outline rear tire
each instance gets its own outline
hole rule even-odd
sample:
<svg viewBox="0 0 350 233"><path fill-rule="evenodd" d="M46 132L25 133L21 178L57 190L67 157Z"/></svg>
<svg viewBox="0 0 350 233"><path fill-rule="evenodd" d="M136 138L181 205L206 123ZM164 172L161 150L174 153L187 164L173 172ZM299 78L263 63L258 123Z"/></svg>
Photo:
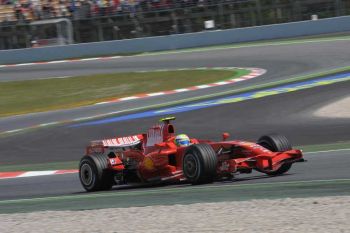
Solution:
<svg viewBox="0 0 350 233"><path fill-rule="evenodd" d="M258 142L256 143L258 144L273 152L282 152L290 150L292 150L292 147L289 141L285 136L276 134L273 134L269 135L265 135L259 138ZM273 171L261 171L269 175L274 176L283 174L287 172L288 172L292 165L291 163L282 163L280 167L277 170Z"/></svg>
<svg viewBox="0 0 350 233"><path fill-rule="evenodd" d="M215 152L211 146L207 144L194 144L188 148L184 156L183 161L183 171L184 175L189 182L193 184L200 184L209 183L213 182L213 181L216 176L216 169L218 161L217 156Z"/></svg>
<svg viewBox="0 0 350 233"><path fill-rule="evenodd" d="M84 156L81 160L79 166L79 176L81 183L85 190L91 192L93 191L110 190L114 184L113 175L110 171L106 170L108 167L107 156L103 155L95 155L93 156Z"/></svg>

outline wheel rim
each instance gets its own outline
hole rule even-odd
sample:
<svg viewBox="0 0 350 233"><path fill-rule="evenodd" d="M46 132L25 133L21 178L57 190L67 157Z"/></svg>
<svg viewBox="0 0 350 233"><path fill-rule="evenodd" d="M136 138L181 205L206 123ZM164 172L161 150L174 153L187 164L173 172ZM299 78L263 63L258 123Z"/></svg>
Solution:
<svg viewBox="0 0 350 233"><path fill-rule="evenodd" d="M81 167L80 176L82 183L86 186L88 186L92 184L94 176L93 173L93 171L90 165L85 163Z"/></svg>
<svg viewBox="0 0 350 233"><path fill-rule="evenodd" d="M184 160L184 172L188 179L189 178L194 178L197 174L198 168L198 164L196 158L191 154L187 154Z"/></svg>

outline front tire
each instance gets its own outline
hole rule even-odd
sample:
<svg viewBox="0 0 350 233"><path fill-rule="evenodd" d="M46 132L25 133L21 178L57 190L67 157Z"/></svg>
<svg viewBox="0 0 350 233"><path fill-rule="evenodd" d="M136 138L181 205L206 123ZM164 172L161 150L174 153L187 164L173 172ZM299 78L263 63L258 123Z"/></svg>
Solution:
<svg viewBox="0 0 350 233"><path fill-rule="evenodd" d="M84 156L81 160L79 166L79 175L80 181L85 190L89 192L96 191L106 190L110 190L114 184L113 177L112 173L106 169L108 168L107 159L106 155L96 155L92 156Z"/></svg>
<svg viewBox="0 0 350 233"><path fill-rule="evenodd" d="M273 152L282 152L290 150L292 150L292 147L289 141L285 136L276 134L273 134L269 135L265 135L259 138L258 142L256 143L258 144ZM261 171L268 175L273 176L281 175L289 171L292 165L291 163L282 163L280 167L277 169L273 171Z"/></svg>
<svg viewBox="0 0 350 233"><path fill-rule="evenodd" d="M189 147L186 152L183 159L183 171L184 175L189 182L193 184L197 184L212 183L216 175L216 169L218 161L217 156L215 152L211 146L207 144L196 144Z"/></svg>

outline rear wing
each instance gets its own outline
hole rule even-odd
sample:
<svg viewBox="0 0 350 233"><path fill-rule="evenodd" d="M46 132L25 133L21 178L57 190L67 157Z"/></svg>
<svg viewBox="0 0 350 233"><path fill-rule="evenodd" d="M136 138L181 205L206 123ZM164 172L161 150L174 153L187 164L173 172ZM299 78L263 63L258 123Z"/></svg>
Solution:
<svg viewBox="0 0 350 233"><path fill-rule="evenodd" d="M121 137L117 138L109 139L102 140L103 146L108 147L127 147L134 146L142 142L143 136L141 135L133 135L135 136Z"/></svg>
<svg viewBox="0 0 350 233"><path fill-rule="evenodd" d="M96 141L92 141L90 145L90 146L94 146L113 147L131 147L139 144L142 143L143 137L143 135L132 135L134 136L119 137L115 138L107 139Z"/></svg>
<svg viewBox="0 0 350 233"><path fill-rule="evenodd" d="M136 135L132 136L122 137L101 140L91 141L89 146L86 147L86 153L87 155L92 154L101 154L105 152L105 151L110 149L123 151L125 148L129 148L136 147L142 144L143 136L141 135Z"/></svg>

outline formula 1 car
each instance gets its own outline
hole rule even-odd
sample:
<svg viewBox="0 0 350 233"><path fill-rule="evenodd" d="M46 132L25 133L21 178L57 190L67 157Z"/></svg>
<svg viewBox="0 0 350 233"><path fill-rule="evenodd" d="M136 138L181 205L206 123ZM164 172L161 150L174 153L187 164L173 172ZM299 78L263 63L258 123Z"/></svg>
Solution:
<svg viewBox="0 0 350 233"><path fill-rule="evenodd" d="M232 178L235 174L244 173L251 173L253 169L271 176L279 175L287 172L291 167L293 163L303 161L302 150L293 150L286 137L274 134L262 136L257 143L236 140L232 141L227 140L229 136L227 132L222 134L222 141L217 142L192 138L189 146L178 146L175 142L175 128L170 122L174 117L162 118L159 124L152 127L144 134L94 141L86 148L86 154L81 160L79 166L79 175L82 186L88 191L110 190L112 186L138 182L145 182L149 183L186 181L193 184L203 184L226 178Z"/></svg>

